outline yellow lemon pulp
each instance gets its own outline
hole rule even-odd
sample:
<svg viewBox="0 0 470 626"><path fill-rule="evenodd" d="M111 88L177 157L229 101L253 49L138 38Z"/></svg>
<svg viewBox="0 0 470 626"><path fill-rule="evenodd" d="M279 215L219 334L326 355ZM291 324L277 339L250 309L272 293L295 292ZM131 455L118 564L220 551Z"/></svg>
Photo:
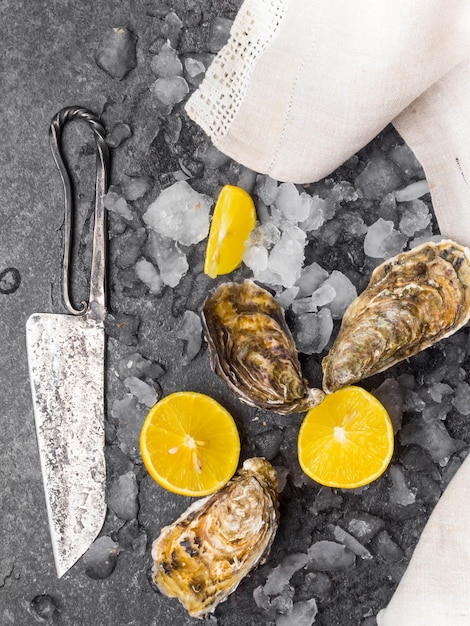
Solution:
<svg viewBox="0 0 470 626"><path fill-rule="evenodd" d="M310 410L301 426L298 439L298 458L303 471L316 482L330 487L355 488L368 484L379 477L389 465L394 449L394 436L392 423L386 409L375 397L360 387L350 386L339 390L328 396L318 405Z"/></svg>
<svg viewBox="0 0 470 626"><path fill-rule="evenodd" d="M226 185L221 189L213 214L205 258L204 273L213 278L217 276L229 273L235 269L241 264L245 243L256 222L256 212L253 200L245 190L238 186Z"/></svg>
<svg viewBox="0 0 470 626"><path fill-rule="evenodd" d="M204 394L193 392L177 392L167 396L155 404L148 414L141 430L140 443L142 458L151 477L163 487L175 493L191 496L203 496L214 492L227 483L237 469L240 452L240 442L237 427L230 413L215 400Z"/></svg>

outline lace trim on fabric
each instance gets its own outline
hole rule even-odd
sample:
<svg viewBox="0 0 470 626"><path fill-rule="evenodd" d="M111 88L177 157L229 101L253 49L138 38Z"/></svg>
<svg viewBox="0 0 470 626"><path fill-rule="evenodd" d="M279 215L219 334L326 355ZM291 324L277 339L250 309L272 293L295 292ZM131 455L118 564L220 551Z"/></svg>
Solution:
<svg viewBox="0 0 470 626"><path fill-rule="evenodd" d="M250 80L258 59L269 46L280 28L287 11L287 0L248 0L241 7L232 26L230 39L218 54L208 69L206 76L200 86L187 103L187 113L214 139L221 139L226 135L244 100Z"/></svg>

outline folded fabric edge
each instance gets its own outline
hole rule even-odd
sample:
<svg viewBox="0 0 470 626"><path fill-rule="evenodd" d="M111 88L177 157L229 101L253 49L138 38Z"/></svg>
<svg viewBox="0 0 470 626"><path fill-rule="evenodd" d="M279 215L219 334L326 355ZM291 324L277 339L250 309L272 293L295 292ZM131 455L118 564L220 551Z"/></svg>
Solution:
<svg viewBox="0 0 470 626"><path fill-rule="evenodd" d="M254 69L259 58L272 43L280 29L287 11L288 0L245 0L238 12L231 28L229 40L216 56L209 67L201 84L188 100L185 107L188 116L204 130L216 147L224 151L223 139L227 134L231 125L242 105Z"/></svg>
<svg viewBox="0 0 470 626"><path fill-rule="evenodd" d="M463 245L470 246L470 118L468 114L470 107L470 58L452 70L433 85L400 114L392 123L420 162L424 170L429 184L434 211L442 235L453 239Z"/></svg>

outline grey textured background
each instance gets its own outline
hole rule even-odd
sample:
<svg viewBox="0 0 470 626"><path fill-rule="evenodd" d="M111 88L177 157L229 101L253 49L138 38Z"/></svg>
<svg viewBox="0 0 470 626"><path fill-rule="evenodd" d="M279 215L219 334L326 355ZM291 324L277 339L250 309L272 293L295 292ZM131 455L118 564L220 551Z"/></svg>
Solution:
<svg viewBox="0 0 470 626"><path fill-rule="evenodd" d="M111 417L111 406L126 393L113 372L123 357L135 350L161 364L167 372L159 382L165 395L184 388L207 392L220 401L236 416L242 439L242 458L261 452L268 444L264 434L283 432L278 461L289 466L293 476L281 498L281 525L269 560L215 614L220 626L274 624L274 618L256 607L252 590L266 581L267 574L285 555L305 551L313 541L331 539L331 524L340 523L357 510L377 515L400 547L397 563L373 551L373 560L356 560L355 567L315 581L320 612L315 623L321 626L374 624L373 614L385 606L405 568L424 525L450 475L435 466L420 448L398 446L397 455L417 496L411 506L400 506L389 499L390 481L386 475L361 494L327 494L306 478L300 486L298 467L294 467L296 439L301 416L285 417L243 407L211 372L205 350L188 366L182 365L183 344L174 338L184 309L197 311L211 283L201 272L205 245L194 248L189 260L193 270L175 290L168 289L157 299L142 290L142 297L126 294L114 261L122 250L118 221L111 219L110 311L115 315L124 314L139 322L138 334L122 335L116 330L108 342L107 379L109 440L107 448L108 482L133 469L139 482L139 515L133 526L109 515L102 533L122 540L122 532L144 539L145 551L122 546L113 574L99 581L88 577L81 561L59 581L54 570L35 435L26 360L24 326L31 312L63 311L60 293L63 210L62 188L48 148L48 127L53 114L66 105L83 105L101 114L109 130L121 121L130 124L134 136L113 152L112 183L118 184L123 175L150 175L155 183L147 198L133 207L139 216L171 179L167 174L178 167L178 158L198 166L194 153L207 139L187 119L178 104L176 117L181 114L184 128L175 146L166 145L159 128L172 130L170 120L159 119L148 95L154 77L149 66L159 35L159 18L152 14L162 3L125 0L2 0L0 4L0 270L14 266L21 274L21 284L13 294L0 294L0 368L1 392L0 431L0 625L26 626L45 622L62 626L102 625L107 626L194 624L177 602L157 595L149 584L150 545L162 526L174 520L188 506L188 500L165 492L148 477L138 458L125 456L116 444L116 431L135 443L146 410L136 404L128 432ZM90 250L89 235L94 169L93 142L85 128L77 127L65 135L71 165L77 177L78 218L74 284L76 301L86 295L86 279ZM218 14L233 20L241 0L175 0L168 3L185 21L178 53L206 53L211 25ZM122 81L115 80L96 65L94 56L106 30L125 25L137 35L137 67ZM350 273L362 288L373 266L363 260L362 242L342 240L337 247L318 241L318 259ZM238 166L221 161L221 168L203 168L190 184L215 197L222 183L237 181ZM404 363L394 373L411 372L420 380L446 359L452 360L452 342L446 345L416 358L410 370ZM366 148L357 160L350 163L338 175L338 180L349 176L353 181L372 153ZM459 440L470 441L466 418L453 412L450 433ZM388 151L400 141L390 128L377 139L374 149ZM363 203L364 215L371 224L383 208L378 197ZM45 595L52 615L41 618L30 602ZM301 572L293 585L304 599L310 593ZM319 362L307 361L308 375L318 380ZM343 259L362 259L353 269ZM415 171L403 184L423 176ZM315 501L317 514L309 509ZM321 595L321 580L327 585Z"/></svg>

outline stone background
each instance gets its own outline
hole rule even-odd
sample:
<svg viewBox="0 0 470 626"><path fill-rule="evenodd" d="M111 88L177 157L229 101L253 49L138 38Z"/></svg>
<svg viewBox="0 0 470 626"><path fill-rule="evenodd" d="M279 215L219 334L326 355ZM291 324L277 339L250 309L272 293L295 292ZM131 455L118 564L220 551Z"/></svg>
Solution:
<svg viewBox="0 0 470 626"><path fill-rule="evenodd" d="M157 595L149 583L150 546L162 526L174 520L188 506L188 499L165 492L147 476L136 447L146 408L129 395L116 373L126 356L137 352L161 367L153 382L163 395L186 388L211 394L235 415L241 433L243 458L263 452L290 472L281 499L281 524L269 561L252 575L227 602L218 608L212 622L225 626L273 624L289 601L316 597L320 610L315 623L324 626L373 626L376 612L388 602L407 564L424 525L441 492L466 455L470 436L465 416L448 402L437 421L446 418L455 454L449 464L438 456L431 459L425 443L408 427L408 438L398 441L393 470L359 494L322 489L300 473L294 453L301 416L285 417L244 407L211 372L205 348L188 366L183 361L184 342L177 338L184 310L198 311L212 283L202 272L204 244L189 252L191 271L174 290L167 288L156 298L128 270L140 253L139 227L145 207L173 180L174 171L190 172L190 185L215 199L222 184L235 183L249 173L211 149L203 133L186 118L180 103L170 112L153 100L149 87L156 81L150 65L165 39L171 39L180 56L195 55L207 65L227 34L227 20L233 20L241 0L173 0L166 5L155 1L1 0L0 9L1 146L0 151L0 272L12 267L18 271L2 276L5 293L0 294L0 367L2 398L0 417L0 624L23 626L45 622L62 626L101 625L112 626L194 624L177 602ZM107 363L107 441L108 497L116 497L117 478L133 471L139 490L137 516L124 520L110 510L102 534L119 544L119 556L105 577L97 578L100 564L77 563L60 581L55 577L34 426L25 350L25 321L34 312L64 312L61 300L61 272L63 205L61 184L50 154L47 129L54 114L66 105L84 105L99 114L110 131L119 123L128 123L133 135L113 151L111 184L119 186L125 176L146 176L152 183L148 194L133 204L136 217L130 227L113 214L110 220L110 309ZM305 552L313 541L334 540L332 528L372 513L376 526L371 529L370 558L351 560L326 574L307 567L294 576L291 587L277 597L277 609L263 611L253 600L253 590L266 582L267 574L288 555ZM66 132L65 142L76 181L77 215L73 291L76 302L86 296L94 174L93 139L79 123ZM391 209L381 199L392 191L387 182L400 186L424 178L418 164L399 173L387 157L402 142L390 127L332 178L353 181L371 161L385 163L389 178L376 177L376 191L360 205L368 225ZM465 370L468 350L466 330L456 337L395 368L391 376L414 381L414 391L430 402L426 389L442 382L452 366ZM319 233L317 259L350 275L362 289L375 263L364 257L362 239L340 239L337 246L326 243L342 225L338 222ZM126 26L137 37L137 66L121 81L99 68L94 56L111 27ZM303 359L312 384L319 384L319 358ZM405 401L404 423L413 419L424 406ZM181 19L181 28L174 30L165 19L171 10ZM235 280L244 278L244 268L235 272ZM382 375L368 386L376 387L385 379ZM434 221L426 235L438 232Z"/></svg>

